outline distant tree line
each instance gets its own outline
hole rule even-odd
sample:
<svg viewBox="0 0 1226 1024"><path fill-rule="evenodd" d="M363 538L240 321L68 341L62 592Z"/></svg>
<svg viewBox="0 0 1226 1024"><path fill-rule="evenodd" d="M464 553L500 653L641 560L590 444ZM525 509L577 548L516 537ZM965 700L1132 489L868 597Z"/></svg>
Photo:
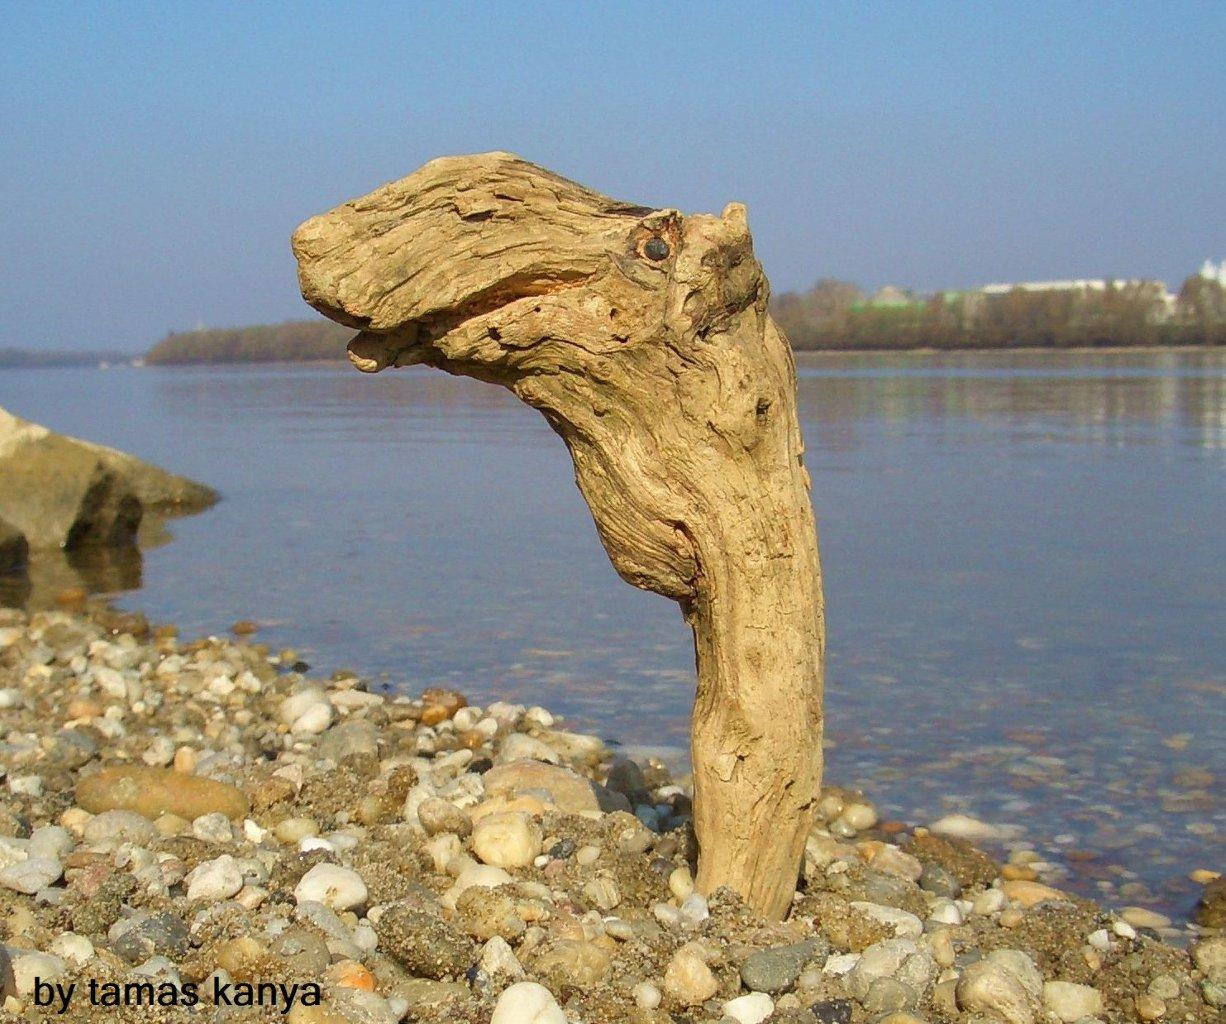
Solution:
<svg viewBox="0 0 1226 1024"><path fill-rule="evenodd" d="M1219 282L1196 275L1184 282L1172 315L1156 283L1119 283L1100 290L1081 289L1029 291L1018 288L1001 294L943 292L924 299L902 298L889 303L876 302L852 283L825 278L804 293L784 293L772 299L772 311L795 349L861 349L1074 347L1226 344L1226 291ZM169 333L148 352L144 360L151 365L340 360L354 331L323 319L233 328L207 329ZM93 353L88 361L106 358Z"/></svg>
<svg viewBox="0 0 1226 1024"><path fill-rule="evenodd" d="M96 366L101 363L130 363L134 357L132 353L125 353L98 351L43 351L13 348L0 348L0 368L36 368L51 367Z"/></svg>
<svg viewBox="0 0 1226 1024"><path fill-rule="evenodd" d="M290 321L277 324L230 328L205 329L170 333L156 344L145 356L145 363L153 365L164 365L339 360L345 357L346 343L356 332L328 320L321 319L309 321Z"/></svg>
<svg viewBox="0 0 1226 1024"><path fill-rule="evenodd" d="M772 300L772 311L795 349L908 349L921 347L991 349L1046 346L1051 348L1172 345L1220 345L1226 343L1226 290L1219 282L1195 275L1184 281L1173 312L1167 308L1161 287L1155 283L1108 283L1106 288L1033 291L1017 288L1003 293L943 292L924 299L875 302L852 283L830 279L821 280L805 293L783 293Z"/></svg>

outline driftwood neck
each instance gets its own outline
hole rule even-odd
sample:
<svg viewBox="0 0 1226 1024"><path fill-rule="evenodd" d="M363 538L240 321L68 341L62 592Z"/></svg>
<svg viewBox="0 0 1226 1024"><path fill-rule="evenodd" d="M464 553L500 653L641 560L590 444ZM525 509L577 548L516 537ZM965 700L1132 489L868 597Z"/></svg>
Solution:
<svg viewBox="0 0 1226 1024"><path fill-rule="evenodd" d="M686 616L694 631L698 682L692 723L695 829L702 854L696 883L702 893L728 884L764 915L779 919L789 909L806 840L812 824L820 788L822 761L823 630L816 536L807 500L789 509L780 508L777 494L766 494L756 507L742 508L743 517L720 517L718 530L699 540L699 591Z"/></svg>

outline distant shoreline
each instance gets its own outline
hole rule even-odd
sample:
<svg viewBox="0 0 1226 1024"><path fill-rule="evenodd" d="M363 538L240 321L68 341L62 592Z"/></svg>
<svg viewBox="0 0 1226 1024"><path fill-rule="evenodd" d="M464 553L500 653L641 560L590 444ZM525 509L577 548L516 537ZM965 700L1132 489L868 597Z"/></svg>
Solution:
<svg viewBox="0 0 1226 1024"><path fill-rule="evenodd" d="M1055 346L982 347L955 346L947 347L918 346L909 348L836 348L792 349L796 356L840 356L859 355L876 357L893 355L934 356L963 353L970 354L1054 355L1059 354L1090 355L1095 354L1220 352L1226 350L1226 345L1179 345ZM182 369L252 367L307 367L348 366L348 360L344 358L283 359L183 360L149 363L139 356L94 359L84 357L65 361L59 360L16 362L0 361L0 370L119 369L123 368L169 370Z"/></svg>

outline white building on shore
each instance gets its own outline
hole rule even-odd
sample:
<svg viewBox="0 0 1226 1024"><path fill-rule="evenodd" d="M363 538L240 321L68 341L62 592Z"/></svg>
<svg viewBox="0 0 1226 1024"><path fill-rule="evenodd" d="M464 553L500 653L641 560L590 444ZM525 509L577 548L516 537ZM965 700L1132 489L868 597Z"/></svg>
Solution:
<svg viewBox="0 0 1226 1024"><path fill-rule="evenodd" d="M1104 279L1077 279L1004 283L995 283L984 286L977 291L985 295L1004 295L1016 290L1031 292L1071 291L1090 292L1106 291L1108 287L1119 288L1142 289L1162 305L1153 315L1159 320L1164 320L1175 313L1177 296L1169 290L1165 282L1149 279L1108 280ZM1226 272L1226 263L1224 263L1217 273ZM1206 260L1205 268L1213 266Z"/></svg>
<svg viewBox="0 0 1226 1024"><path fill-rule="evenodd" d="M1226 288L1226 260L1222 260L1215 266L1212 260L1206 259L1199 272L1199 276L1210 281L1214 281Z"/></svg>
<svg viewBox="0 0 1226 1024"><path fill-rule="evenodd" d="M1103 279L1080 279L1076 280L1062 280L987 284L979 290L985 294L1006 294L1016 289L1032 292L1061 291L1073 290L1100 291L1106 290L1109 281ZM1135 279L1110 282L1117 287L1158 283Z"/></svg>

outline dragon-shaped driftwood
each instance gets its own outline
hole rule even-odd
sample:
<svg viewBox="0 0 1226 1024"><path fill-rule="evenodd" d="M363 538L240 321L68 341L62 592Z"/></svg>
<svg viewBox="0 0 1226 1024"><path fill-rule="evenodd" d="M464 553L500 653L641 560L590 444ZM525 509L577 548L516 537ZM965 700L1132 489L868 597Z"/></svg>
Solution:
<svg viewBox="0 0 1226 1024"><path fill-rule="evenodd" d="M796 407L796 381L791 349L767 312L768 283L753 253L744 207L730 203L719 217L643 207L610 199L507 153L436 159L409 176L302 224L293 239L303 297L317 310L360 331L349 346L351 361L364 372L419 363L502 385L544 415L569 448L577 479L612 564L627 582L678 600L695 637L698 684L693 715L694 825L700 849L697 886L703 893L727 884L767 916L782 917L789 908L820 785L824 632L817 540Z"/></svg>

